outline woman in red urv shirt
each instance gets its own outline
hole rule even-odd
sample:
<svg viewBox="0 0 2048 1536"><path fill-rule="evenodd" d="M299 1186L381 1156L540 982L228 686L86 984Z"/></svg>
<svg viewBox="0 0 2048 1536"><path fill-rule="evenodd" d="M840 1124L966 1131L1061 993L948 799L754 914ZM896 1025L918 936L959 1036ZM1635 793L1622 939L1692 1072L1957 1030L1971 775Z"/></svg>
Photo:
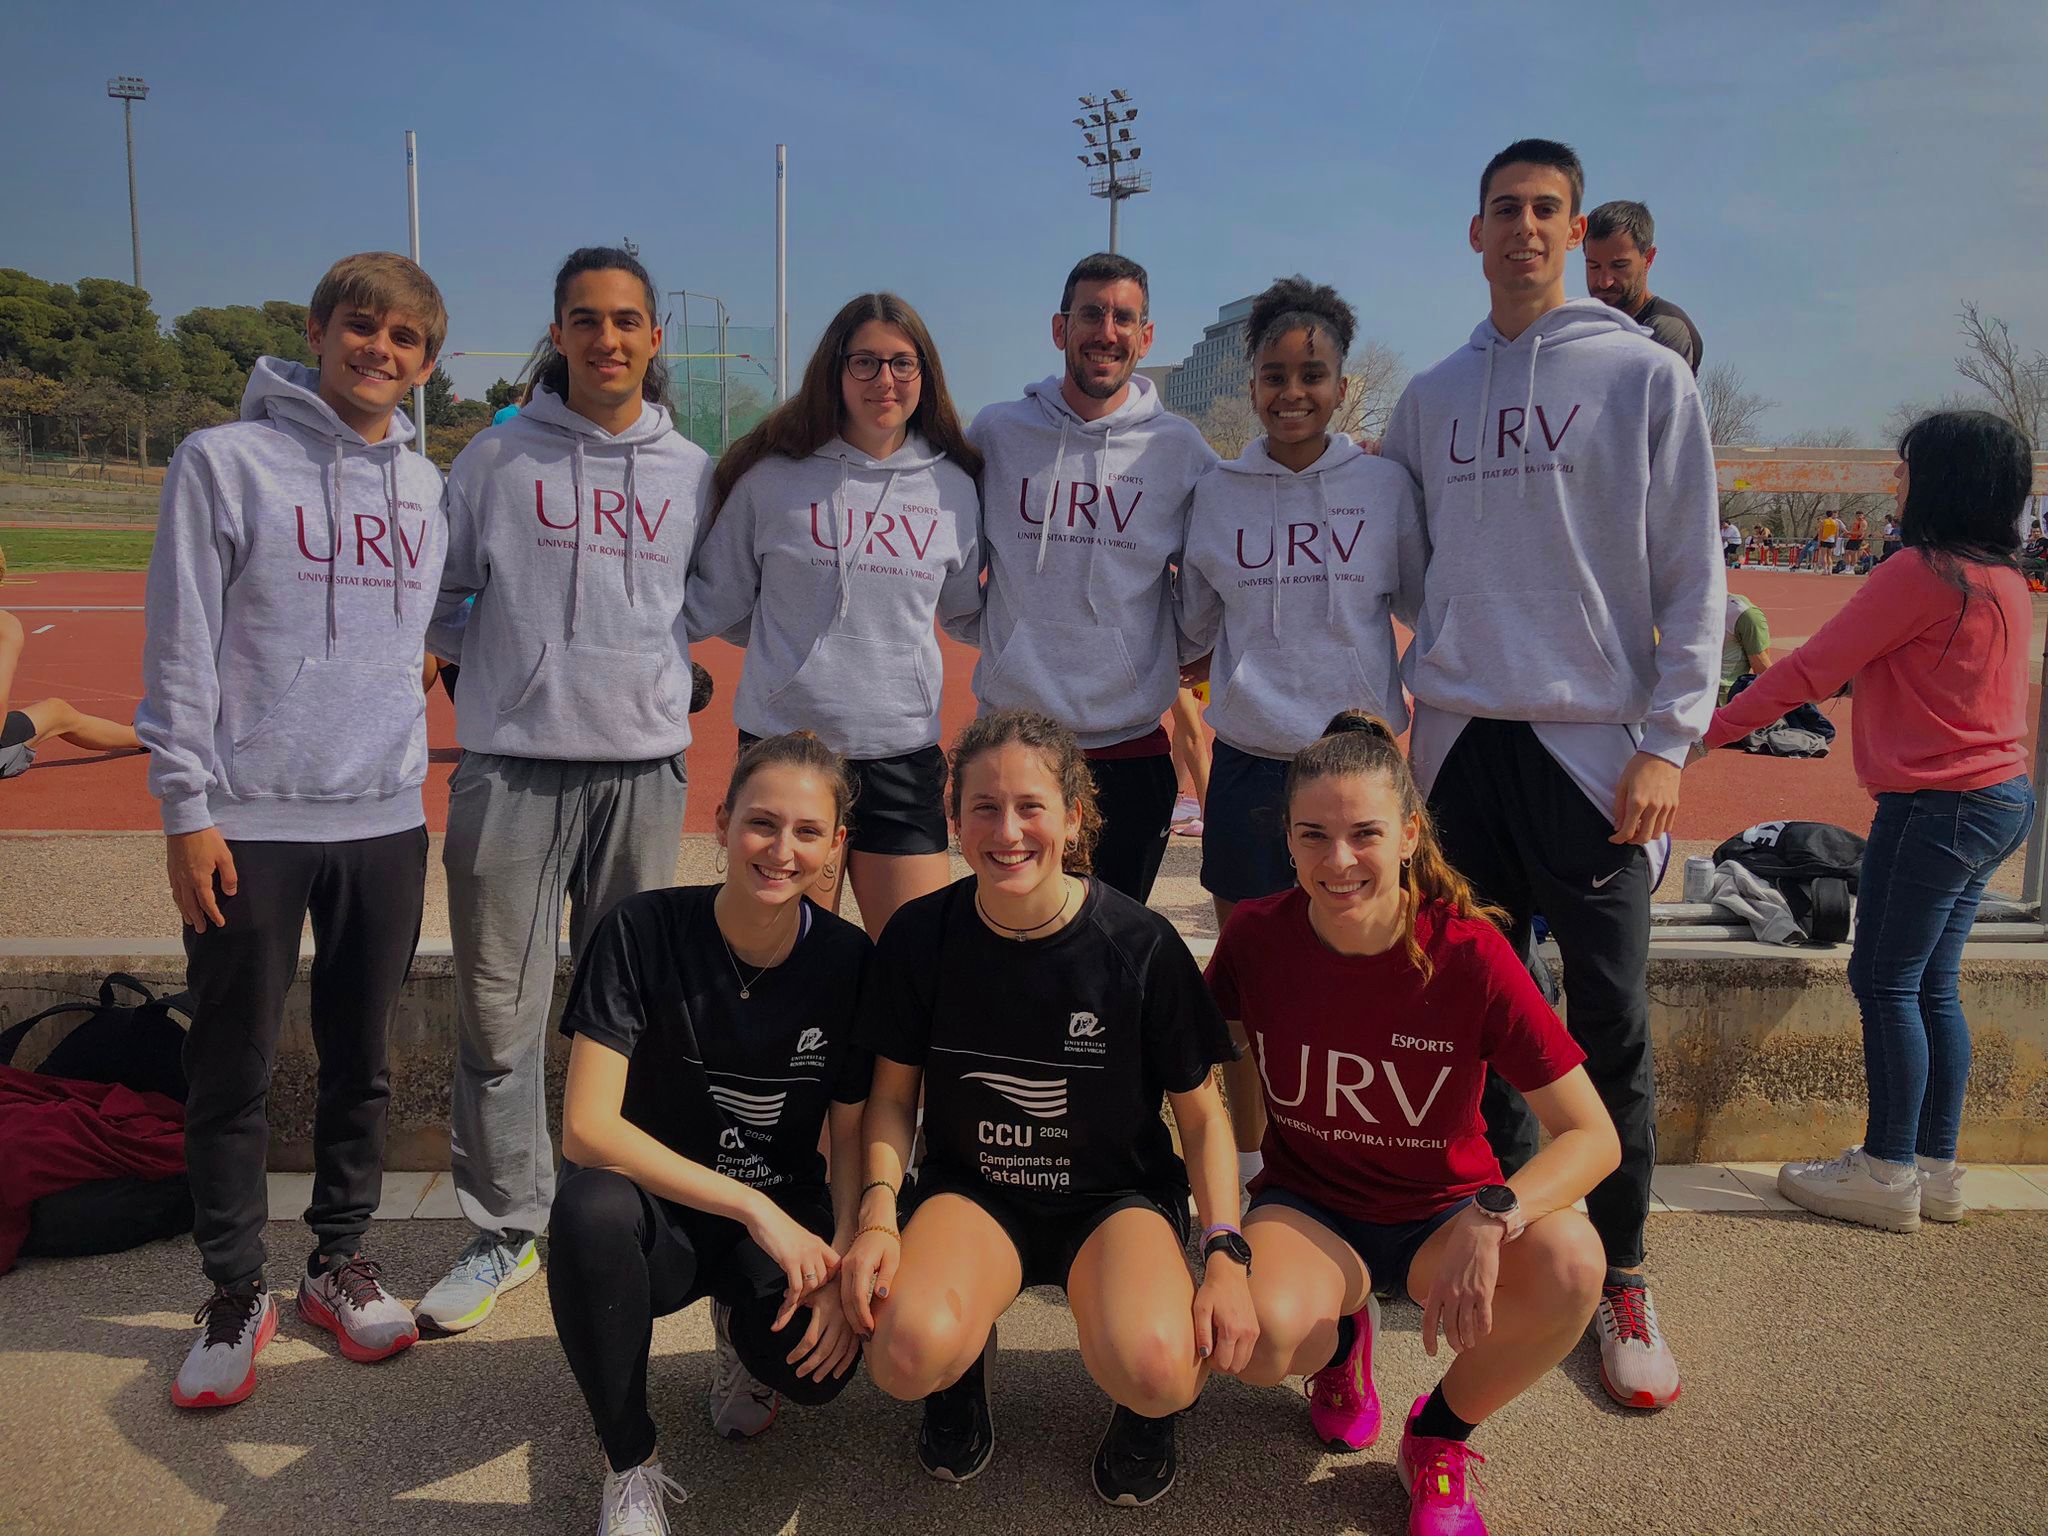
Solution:
<svg viewBox="0 0 2048 1536"><path fill-rule="evenodd" d="M1895 489L1902 546L1814 636L1715 714L1703 745L1712 749L1769 723L1799 703L1833 697L1854 679L1853 747L1857 777L1877 803L1860 875L1848 979L1861 1013L1870 1104L1864 1141L1836 1157L1783 1165L1779 1191L1809 1211L1886 1230L1915 1232L1923 1219L1958 1221L1965 1210L1956 1153L1972 1046L1958 991L1962 949L1992 874L2026 839L2036 809L2025 744L2032 651L2032 606L2018 563L2021 518L2034 473L2030 446L2018 429L1988 412L1950 411L1923 417L1901 439Z"/></svg>
<svg viewBox="0 0 2048 1536"><path fill-rule="evenodd" d="M1377 1283L1404 1286L1423 1307L1423 1347L1434 1357L1440 1336L1457 1355L1436 1389L1410 1409L1396 1465L1411 1494L1411 1533L1483 1533L1466 1477L1471 1429L1536 1382L1574 1347L1600 1299L1607 1268L1599 1238L1572 1205L1619 1165L1619 1141L1573 1041L1464 880L1444 861L1405 758L1382 720L1346 711L1291 762L1283 802L1295 888L1236 907L1207 973L1210 989L1248 1056L1225 1067L1242 1146L1256 1133L1264 1156L1246 1220L1259 1339L1242 1379L1267 1386L1307 1375L1312 1430L1335 1449L1358 1450L1377 1440L1382 1416L1373 1378ZM1487 1142L1479 1104L1489 1065L1520 1091L1553 1140L1509 1182Z"/></svg>

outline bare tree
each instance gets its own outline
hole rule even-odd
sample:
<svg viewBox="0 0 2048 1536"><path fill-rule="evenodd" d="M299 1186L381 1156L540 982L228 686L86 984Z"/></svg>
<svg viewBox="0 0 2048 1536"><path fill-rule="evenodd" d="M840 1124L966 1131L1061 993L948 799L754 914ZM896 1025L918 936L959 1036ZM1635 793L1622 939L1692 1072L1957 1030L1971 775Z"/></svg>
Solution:
<svg viewBox="0 0 2048 1536"><path fill-rule="evenodd" d="M1956 359L1956 372L1990 396L1996 410L2036 446L2042 442L2044 425L2048 425L2048 354L2037 351L2027 356L2003 319L1984 315L1975 300L1964 301L1958 318L1968 351Z"/></svg>
<svg viewBox="0 0 2048 1536"><path fill-rule="evenodd" d="M1763 413L1775 407L1777 402L1749 389L1744 375L1732 364L1724 361L1707 367L1699 374L1698 387L1708 419L1713 444L1724 446L1753 444L1756 440L1756 421Z"/></svg>
<svg viewBox="0 0 2048 1536"><path fill-rule="evenodd" d="M1893 503L1892 496L1880 493L1851 493L1771 492L1756 497L1755 514L1771 525L1779 537L1801 541L1815 536L1822 518L1832 512L1846 527L1859 515L1876 524ZM1864 446L1853 429L1840 428L1802 432L1787 438L1781 446L1816 448L1854 448Z"/></svg>
<svg viewBox="0 0 2048 1536"><path fill-rule="evenodd" d="M1980 395L1958 390L1944 395L1932 401L1903 401L1887 416L1883 428L1885 446L1895 446L1907 429L1922 417L1938 411L1983 410L1985 403Z"/></svg>
<svg viewBox="0 0 2048 1536"><path fill-rule="evenodd" d="M1354 350L1344 370L1349 386L1345 400L1331 420L1330 431L1346 433L1361 443L1374 447L1384 435L1389 418L1409 375L1402 354L1378 339L1370 339Z"/></svg>
<svg viewBox="0 0 2048 1536"><path fill-rule="evenodd" d="M1195 421L1196 427L1210 447L1223 459L1237 458L1253 438L1259 434L1259 428L1247 394L1232 392L1218 396Z"/></svg>

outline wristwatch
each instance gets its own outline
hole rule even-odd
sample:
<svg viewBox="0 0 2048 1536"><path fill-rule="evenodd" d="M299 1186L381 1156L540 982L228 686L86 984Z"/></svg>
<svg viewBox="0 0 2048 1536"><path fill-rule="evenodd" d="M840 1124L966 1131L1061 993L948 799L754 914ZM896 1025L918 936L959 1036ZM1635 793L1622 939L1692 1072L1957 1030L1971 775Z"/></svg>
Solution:
<svg viewBox="0 0 2048 1536"><path fill-rule="evenodd" d="M1212 1228L1203 1247L1205 1265L1209 1258L1220 1253L1235 1261L1249 1274L1252 1261L1252 1251L1249 1244L1235 1227Z"/></svg>
<svg viewBox="0 0 2048 1536"><path fill-rule="evenodd" d="M1526 1226L1516 1194L1511 1187L1504 1184L1483 1186L1474 1196L1474 1206L1483 1217L1499 1225L1503 1231L1503 1241L1511 1241L1520 1235Z"/></svg>

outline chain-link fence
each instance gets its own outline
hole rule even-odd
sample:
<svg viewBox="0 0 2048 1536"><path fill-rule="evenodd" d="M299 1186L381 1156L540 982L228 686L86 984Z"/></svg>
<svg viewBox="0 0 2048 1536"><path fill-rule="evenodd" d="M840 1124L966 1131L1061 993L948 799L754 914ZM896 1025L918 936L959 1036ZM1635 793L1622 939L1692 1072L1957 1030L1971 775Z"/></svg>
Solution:
<svg viewBox="0 0 2048 1536"><path fill-rule="evenodd" d="M664 348L671 371L671 402L678 429L715 457L757 423L775 403L773 328L702 322L698 316L716 311L710 301L692 302L686 324L679 302L667 317Z"/></svg>

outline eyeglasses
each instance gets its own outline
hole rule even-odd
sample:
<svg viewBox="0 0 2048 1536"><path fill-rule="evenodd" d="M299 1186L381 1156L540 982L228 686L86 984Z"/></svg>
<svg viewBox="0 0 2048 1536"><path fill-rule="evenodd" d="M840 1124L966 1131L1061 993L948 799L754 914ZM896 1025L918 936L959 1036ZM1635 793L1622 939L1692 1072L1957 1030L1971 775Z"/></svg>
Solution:
<svg viewBox="0 0 2048 1536"><path fill-rule="evenodd" d="M1096 304L1087 304L1064 312L1066 317L1086 330L1098 330L1106 320L1113 319L1117 332L1124 334L1132 333L1143 321L1144 317L1141 313L1122 308L1113 311Z"/></svg>
<svg viewBox="0 0 2048 1536"><path fill-rule="evenodd" d="M845 367L855 380L864 382L875 380L885 363L895 381L907 383L916 379L921 375L922 359L913 354L899 354L885 359L870 352L853 352L845 356Z"/></svg>

